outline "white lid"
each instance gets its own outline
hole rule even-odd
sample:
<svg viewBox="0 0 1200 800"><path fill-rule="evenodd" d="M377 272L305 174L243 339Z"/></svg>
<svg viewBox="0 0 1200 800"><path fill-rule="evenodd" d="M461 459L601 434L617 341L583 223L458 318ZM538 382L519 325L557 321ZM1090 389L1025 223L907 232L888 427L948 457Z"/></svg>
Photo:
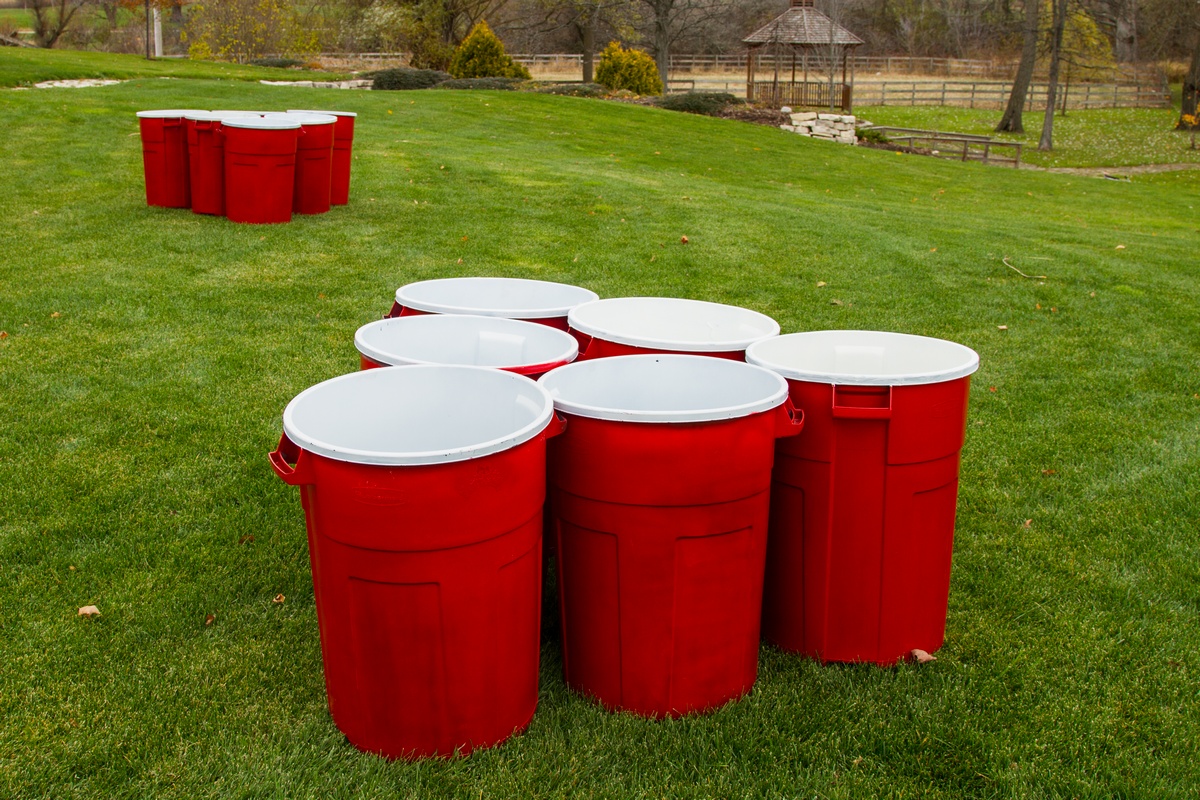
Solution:
<svg viewBox="0 0 1200 800"><path fill-rule="evenodd" d="M356 117L358 113L347 111L313 110L300 110L288 109L286 113L305 113L331 115L338 117Z"/></svg>
<svg viewBox="0 0 1200 800"><path fill-rule="evenodd" d="M634 297L599 300L576 307L568 314L569 327L585 334L620 344L657 349L696 352L719 352L742 350L755 341L778 335L780 329L778 323L766 315L739 307L688 299L648 297Z"/></svg>
<svg viewBox="0 0 1200 800"><path fill-rule="evenodd" d="M365 370L324 381L302 392L289 403L283 414L283 428L289 439L304 450L343 462L380 465L425 465L468 460L507 450L536 437L548 425L554 409L547 392L525 376L482 367L426 365Z"/></svg>
<svg viewBox="0 0 1200 800"><path fill-rule="evenodd" d="M433 314L391 318L370 323L359 328L355 335L355 344L360 353L376 362L389 365L434 364L461 364L509 369L541 365L561 365L574 360L578 353L577 340L566 332L536 323L493 317Z"/></svg>
<svg viewBox="0 0 1200 800"><path fill-rule="evenodd" d="M912 385L944 382L968 376L978 370L979 356L967 346L940 339L900 333L869 331L833 330L790 334L753 344L746 352L747 361L765 367L791 379L843 385Z"/></svg>
<svg viewBox="0 0 1200 800"><path fill-rule="evenodd" d="M202 111L191 109L183 110L148 110L136 112L137 118L183 118L189 114L198 113L206 113Z"/></svg>
<svg viewBox="0 0 1200 800"><path fill-rule="evenodd" d="M210 113L212 113L224 116L248 115L249 116L263 116L269 112L253 110L215 110Z"/></svg>
<svg viewBox="0 0 1200 800"><path fill-rule="evenodd" d="M520 319L540 319L566 316L571 309L580 304L596 300L598 295L584 288L558 283L537 280L490 277L468 277L427 280L406 285L397 289L395 296L397 302L404 306L430 313L455 314L469 314Z"/></svg>
<svg viewBox="0 0 1200 800"><path fill-rule="evenodd" d="M638 422L696 422L732 419L772 409L784 403L788 392L786 381L774 372L731 359L675 354L650 354L603 358L569 364L549 372L538 381L550 394L557 410L589 418Z"/></svg>
<svg viewBox="0 0 1200 800"><path fill-rule="evenodd" d="M223 127L230 127L263 130L278 130L299 129L302 124L301 120L288 115L278 114L279 115L261 117L253 116L230 115L222 118Z"/></svg>
<svg viewBox="0 0 1200 800"><path fill-rule="evenodd" d="M336 117L326 114L322 114L303 112L294 113L290 112L284 113L272 112L264 115L264 118L271 118L280 117L288 119L296 119L300 120L301 124L307 126L333 124L337 122Z"/></svg>

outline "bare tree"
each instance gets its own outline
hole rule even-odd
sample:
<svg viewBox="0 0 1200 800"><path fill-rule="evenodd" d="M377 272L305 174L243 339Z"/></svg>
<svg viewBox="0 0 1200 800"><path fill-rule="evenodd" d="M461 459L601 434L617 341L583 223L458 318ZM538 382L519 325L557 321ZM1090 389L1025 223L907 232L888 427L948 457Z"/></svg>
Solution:
<svg viewBox="0 0 1200 800"><path fill-rule="evenodd" d="M1046 107L1041 134L1038 146L1039 151L1052 151L1052 136L1053 124L1056 107L1059 72L1062 60L1062 44L1067 15L1069 0L1052 0L1052 24L1050 34L1050 58Z"/></svg>
<svg viewBox="0 0 1200 800"><path fill-rule="evenodd" d="M1192 51L1189 69L1183 83L1180 121L1177 126L1182 129L1193 129L1197 128L1198 105L1200 105L1200 19L1193 18L1192 31ZM1189 125L1183 117L1190 117L1192 121Z"/></svg>
<svg viewBox="0 0 1200 800"><path fill-rule="evenodd" d="M670 54L673 43L686 31L705 24L714 19L727 13L733 0L639 0L648 12L648 23L651 29L650 37L658 70L665 90L668 85Z"/></svg>
<svg viewBox="0 0 1200 800"><path fill-rule="evenodd" d="M40 47L52 48L67 29L76 15L84 6L89 4L92 0L28 0L28 7L34 17L34 33L35 39Z"/></svg>
<svg viewBox="0 0 1200 800"><path fill-rule="evenodd" d="M1006 109L995 130L1001 132L1024 133L1022 115L1037 58L1039 25L1039 15L1038 0L1025 0L1025 16L1023 45L1021 57Z"/></svg>

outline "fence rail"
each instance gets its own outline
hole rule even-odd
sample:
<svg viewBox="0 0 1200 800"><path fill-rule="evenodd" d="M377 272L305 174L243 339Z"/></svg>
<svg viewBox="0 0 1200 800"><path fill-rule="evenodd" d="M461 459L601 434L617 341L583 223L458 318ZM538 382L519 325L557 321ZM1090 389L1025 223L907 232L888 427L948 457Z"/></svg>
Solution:
<svg viewBox="0 0 1200 800"><path fill-rule="evenodd" d="M983 80L1011 81L1016 74L1017 62L1000 60L907 57L902 56L850 56L848 63L862 79L875 73L894 74L901 73L931 75L958 76ZM670 58L670 70L674 72L743 72L746 68L746 52L734 54L713 55L693 54L673 54ZM1152 65L1122 65L1109 72L1108 79L1115 83L1139 83L1149 85L1161 83L1164 79L1161 70ZM581 68L582 54L575 53L522 54L511 54L516 61L527 66L557 66L573 69ZM402 52L380 53L322 53L317 58L334 59L361 59L367 61L393 61L406 60L409 54ZM774 70L777 63L780 70L790 72L792 60L791 54L758 53L755 58L760 70ZM823 63L818 53L809 57L810 69L815 70Z"/></svg>

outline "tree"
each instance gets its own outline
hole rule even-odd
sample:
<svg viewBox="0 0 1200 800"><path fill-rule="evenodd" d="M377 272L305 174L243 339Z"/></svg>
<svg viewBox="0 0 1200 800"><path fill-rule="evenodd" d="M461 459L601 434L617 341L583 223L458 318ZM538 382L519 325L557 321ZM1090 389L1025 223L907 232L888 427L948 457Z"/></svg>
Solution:
<svg viewBox="0 0 1200 800"><path fill-rule="evenodd" d="M664 87L668 87L670 54L674 41L687 30L700 26L719 16L728 16L730 0L640 0L648 15L647 23L650 27L650 39L660 78Z"/></svg>
<svg viewBox="0 0 1200 800"><path fill-rule="evenodd" d="M1025 0L1023 47L1017 72L1005 111L995 130L1001 132L1024 133L1022 115L1037 59L1039 26L1038 21L1038 0Z"/></svg>
<svg viewBox="0 0 1200 800"><path fill-rule="evenodd" d="M1067 16L1069 0L1052 0L1053 12L1051 32L1049 72L1046 107L1041 135L1038 146L1039 151L1052 151L1052 133L1056 104L1064 32Z"/></svg>
<svg viewBox="0 0 1200 800"><path fill-rule="evenodd" d="M285 0L207 0L193 6L186 33L189 43L189 55L194 58L227 58L242 62L268 54L291 55L315 52L317 44L316 34L302 25L294 7Z"/></svg>
<svg viewBox="0 0 1200 800"><path fill-rule="evenodd" d="M90 0L28 0L28 7L34 18L34 37L39 47L52 48L66 31L80 9L89 4Z"/></svg>
<svg viewBox="0 0 1200 800"><path fill-rule="evenodd" d="M1181 129L1195 129L1200 127L1200 120L1198 120L1198 105L1200 105L1200 20L1193 20L1193 44L1189 69L1184 79L1182 93L1181 114L1177 127Z"/></svg>
<svg viewBox="0 0 1200 800"><path fill-rule="evenodd" d="M454 54L449 66L449 73L456 78L473 78L500 77L530 79L529 71L507 55L503 44L483 20L475 25Z"/></svg>

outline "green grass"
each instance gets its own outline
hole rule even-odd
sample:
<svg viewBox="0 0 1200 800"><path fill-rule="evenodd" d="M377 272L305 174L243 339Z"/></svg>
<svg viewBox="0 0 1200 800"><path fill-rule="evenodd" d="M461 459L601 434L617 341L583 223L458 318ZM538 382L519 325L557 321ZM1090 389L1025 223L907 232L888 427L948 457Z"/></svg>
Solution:
<svg viewBox="0 0 1200 800"><path fill-rule="evenodd" d="M24 86L43 81L92 78L125 79L144 77L206 79L229 79L247 81L266 80L340 80L348 77L343 74L291 69L261 68L228 63L182 59L160 59L148 60L141 56L106 53L102 52L5 47L0 49L0 87Z"/></svg>
<svg viewBox="0 0 1200 800"><path fill-rule="evenodd" d="M31 11L23 8L0 8L0 21L6 21L20 29L33 27L33 15Z"/></svg>
<svg viewBox="0 0 1200 800"><path fill-rule="evenodd" d="M1200 173L1139 176L1129 183L964 164L815 142L773 129L622 104L522 93L334 92L215 82L142 80L100 89L0 93L5 179L0 182L0 371L4 411L0 441L0 796L31 798L503 797L1192 798L1200 781L1200 626L1200 294L1196 258ZM268 468L285 404L308 385L358 368L352 333L387 309L396 286L423 278L477 273L577 282L604 295L678 295L744 305L777 317L785 331L870 327L947 337L976 348L982 360L971 394L946 642L936 663L920 667L822 666L763 647L754 693L708 716L665 722L608 714L564 689L558 646L544 643L540 707L527 733L466 759L404 764L360 754L346 743L327 716L301 502ZM134 111L145 107L338 107L359 112L351 205L281 226L253 227L144 205ZM75 609L94 602L104 616L80 620Z"/></svg>
<svg viewBox="0 0 1200 800"><path fill-rule="evenodd" d="M1040 136L1044 112L1028 112L1023 115L1025 135L993 134L1001 115L1001 111L947 107L928 107L877 106L856 109L855 114L878 125L918 128L951 132L994 135L1003 140L1023 143L1022 162L1043 167L1108 167L1183 163L1200 164L1200 150L1190 150L1190 135L1173 129L1180 115L1178 109L1107 109L1073 110L1055 119L1053 131L1053 152L1041 153L1036 149Z"/></svg>

